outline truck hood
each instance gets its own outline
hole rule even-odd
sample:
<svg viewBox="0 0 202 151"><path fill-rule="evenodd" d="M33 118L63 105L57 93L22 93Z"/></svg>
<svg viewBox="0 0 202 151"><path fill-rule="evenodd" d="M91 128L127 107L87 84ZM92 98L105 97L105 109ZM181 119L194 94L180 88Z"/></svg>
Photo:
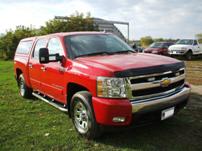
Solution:
<svg viewBox="0 0 202 151"><path fill-rule="evenodd" d="M179 62L181 62L177 60L172 58L158 55L142 53L130 53L128 54L121 54L109 55L99 56L83 57L75 59L76 62L80 64L84 65L88 67L88 69L93 68L98 68L103 70L107 70L111 72L121 71L129 69L133 69L140 68L156 66L166 64L170 64Z"/></svg>
<svg viewBox="0 0 202 151"><path fill-rule="evenodd" d="M184 45L178 44L180 45L173 45L168 48L171 50L180 50L182 48L189 48L193 45Z"/></svg>

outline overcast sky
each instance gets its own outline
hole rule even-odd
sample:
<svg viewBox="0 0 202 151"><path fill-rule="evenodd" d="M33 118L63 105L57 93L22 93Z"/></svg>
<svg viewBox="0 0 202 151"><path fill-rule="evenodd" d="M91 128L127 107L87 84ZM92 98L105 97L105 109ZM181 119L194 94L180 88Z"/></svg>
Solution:
<svg viewBox="0 0 202 151"><path fill-rule="evenodd" d="M92 17L97 17L109 20L121 21L125 21L130 23L130 39L139 39L140 37L149 35L156 38L160 37L167 38L193 38L196 33L202 33L202 0L0 0L0 33L4 33L8 29L14 29L18 25L24 25L28 26L33 25L37 28L44 24L46 20L52 19L56 16L67 16L77 11L85 13L90 12ZM127 27L122 26L118 26L125 35Z"/></svg>

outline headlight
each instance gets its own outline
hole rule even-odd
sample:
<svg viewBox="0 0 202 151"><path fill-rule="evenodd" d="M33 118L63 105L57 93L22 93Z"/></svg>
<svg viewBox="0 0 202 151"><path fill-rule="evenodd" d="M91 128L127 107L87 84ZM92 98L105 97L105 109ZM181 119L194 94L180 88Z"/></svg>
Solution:
<svg viewBox="0 0 202 151"><path fill-rule="evenodd" d="M128 93L128 88L127 79L125 78L119 78L103 77L98 77L97 80L97 95L98 97L115 98L126 98Z"/></svg>

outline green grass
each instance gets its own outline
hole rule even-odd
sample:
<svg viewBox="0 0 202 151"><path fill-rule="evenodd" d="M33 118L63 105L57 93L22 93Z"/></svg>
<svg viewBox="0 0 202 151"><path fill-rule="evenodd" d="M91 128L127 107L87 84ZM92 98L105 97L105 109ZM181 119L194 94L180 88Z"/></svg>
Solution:
<svg viewBox="0 0 202 151"><path fill-rule="evenodd" d="M45 150L51 150L55 151L64 150L91 150L95 151L102 150L110 151L115 150L121 150L128 151L126 150L149 151L191 151L202 150L202 96L194 94L191 95L191 99L188 107L173 118L163 122L147 126L109 133L104 134L104 136L95 141L89 141L77 135L75 131L70 118L65 114L43 102L37 99L30 100L21 98L18 94L18 90L13 75L13 63L10 61L0 61L0 151L8 151L12 150L21 151L38 150L36 151Z"/></svg>

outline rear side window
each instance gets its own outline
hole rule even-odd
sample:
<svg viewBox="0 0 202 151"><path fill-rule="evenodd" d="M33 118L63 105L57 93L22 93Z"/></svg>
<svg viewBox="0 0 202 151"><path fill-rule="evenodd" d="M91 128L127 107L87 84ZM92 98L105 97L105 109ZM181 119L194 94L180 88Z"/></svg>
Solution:
<svg viewBox="0 0 202 151"><path fill-rule="evenodd" d="M18 53L29 54L30 51L33 43L33 41L21 41L18 46L16 52Z"/></svg>
<svg viewBox="0 0 202 151"><path fill-rule="evenodd" d="M38 59L39 57L39 49L42 48L46 48L48 40L46 39L39 39L36 44L35 47L33 55L33 59L34 58Z"/></svg>

